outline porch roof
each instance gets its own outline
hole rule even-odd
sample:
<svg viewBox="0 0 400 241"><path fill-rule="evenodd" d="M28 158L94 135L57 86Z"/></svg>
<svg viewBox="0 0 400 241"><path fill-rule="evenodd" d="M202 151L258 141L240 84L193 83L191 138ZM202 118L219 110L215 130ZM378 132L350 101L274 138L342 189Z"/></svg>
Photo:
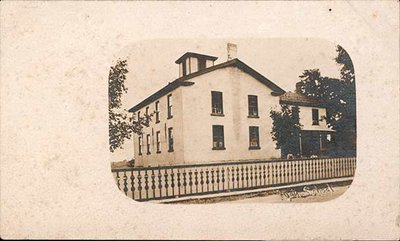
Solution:
<svg viewBox="0 0 400 241"><path fill-rule="evenodd" d="M326 104L320 100L306 96L297 92L287 92L281 95L280 96L280 103L284 104L288 104L304 106L321 107L326 107Z"/></svg>

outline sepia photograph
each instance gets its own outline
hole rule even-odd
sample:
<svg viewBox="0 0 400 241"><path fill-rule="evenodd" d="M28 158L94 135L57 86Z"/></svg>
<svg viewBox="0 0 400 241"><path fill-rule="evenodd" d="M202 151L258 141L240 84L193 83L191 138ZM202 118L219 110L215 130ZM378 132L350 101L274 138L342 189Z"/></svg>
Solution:
<svg viewBox="0 0 400 241"><path fill-rule="evenodd" d="M153 240L399 240L400 236L400 116L399 1L134 1L19 1L1 0L0 7L0 239Z"/></svg>
<svg viewBox="0 0 400 241"><path fill-rule="evenodd" d="M351 58L344 48L339 45L320 39L257 39L230 41L217 39L208 41L196 40L154 40L126 47L121 54L126 56L116 60L109 73L109 149L111 153L111 168L118 188L126 195L137 201L153 201L165 203L268 202L313 202L330 200L343 194L352 182L356 168L356 106L355 71Z"/></svg>

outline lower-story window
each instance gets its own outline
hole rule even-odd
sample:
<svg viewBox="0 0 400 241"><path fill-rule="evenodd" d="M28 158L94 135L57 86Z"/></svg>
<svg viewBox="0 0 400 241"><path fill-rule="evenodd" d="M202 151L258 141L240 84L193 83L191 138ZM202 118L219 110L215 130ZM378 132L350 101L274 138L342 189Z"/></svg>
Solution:
<svg viewBox="0 0 400 241"><path fill-rule="evenodd" d="M160 131L157 131L156 134L156 141L157 153L161 153L161 144Z"/></svg>
<svg viewBox="0 0 400 241"><path fill-rule="evenodd" d="M147 144L146 142L147 146L147 154L151 154L151 145L150 134L148 134L147 137Z"/></svg>
<svg viewBox="0 0 400 241"><path fill-rule="evenodd" d="M174 142L173 135L173 128L171 127L172 128L168 128L168 152L173 152L174 150L174 145L173 147Z"/></svg>
<svg viewBox="0 0 400 241"><path fill-rule="evenodd" d="M141 155L142 155L142 138L140 135L138 138L138 154Z"/></svg>
<svg viewBox="0 0 400 241"><path fill-rule="evenodd" d="M249 149L260 149L259 138L259 127L254 126L250 126L249 129Z"/></svg>
<svg viewBox="0 0 400 241"><path fill-rule="evenodd" d="M223 150L225 149L224 138L224 126L220 125L215 125L211 126L213 127L213 150Z"/></svg>

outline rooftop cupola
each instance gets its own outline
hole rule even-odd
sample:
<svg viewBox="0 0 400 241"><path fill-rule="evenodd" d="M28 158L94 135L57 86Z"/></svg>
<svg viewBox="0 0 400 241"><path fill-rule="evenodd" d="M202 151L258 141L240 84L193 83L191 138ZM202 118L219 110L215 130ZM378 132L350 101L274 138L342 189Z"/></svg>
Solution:
<svg viewBox="0 0 400 241"><path fill-rule="evenodd" d="M187 52L174 62L179 65L179 77L183 77L184 76L204 69L213 66L215 61L217 57L206 55L191 52Z"/></svg>

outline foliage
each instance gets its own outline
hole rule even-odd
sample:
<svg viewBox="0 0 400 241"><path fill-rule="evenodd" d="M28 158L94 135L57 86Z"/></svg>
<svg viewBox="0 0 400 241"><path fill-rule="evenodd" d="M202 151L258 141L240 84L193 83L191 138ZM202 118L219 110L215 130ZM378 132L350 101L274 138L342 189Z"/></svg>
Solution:
<svg viewBox="0 0 400 241"><path fill-rule="evenodd" d="M299 135L301 127L299 123L299 109L296 105L291 108L287 105L281 105L281 110L271 110L270 113L273 123L272 131L271 132L273 141L276 141L276 149L281 149L282 155L285 156L289 153L294 154L299 154Z"/></svg>
<svg viewBox="0 0 400 241"><path fill-rule="evenodd" d="M125 85L126 75L128 73L127 64L127 60L118 60L115 66L112 66L110 69L108 82L109 86L109 91L108 95L109 101L109 148L110 152L114 152L115 149L121 148L124 143L125 139L131 139L133 133L141 134L144 126L148 125L151 118L152 114L146 116L138 118L133 114L124 109L121 109L122 103L122 97L123 93L127 93L128 89Z"/></svg>
<svg viewBox="0 0 400 241"><path fill-rule="evenodd" d="M327 124L336 131L335 137L338 150L338 155L355 154L356 146L356 97L354 69L353 64L348 54L341 46L337 46L336 50L338 55L335 59L336 63L341 66L340 72L341 78L339 79L332 78L321 76L319 69L305 70L300 77L300 81L297 86L301 92L309 97L321 100L327 104Z"/></svg>

